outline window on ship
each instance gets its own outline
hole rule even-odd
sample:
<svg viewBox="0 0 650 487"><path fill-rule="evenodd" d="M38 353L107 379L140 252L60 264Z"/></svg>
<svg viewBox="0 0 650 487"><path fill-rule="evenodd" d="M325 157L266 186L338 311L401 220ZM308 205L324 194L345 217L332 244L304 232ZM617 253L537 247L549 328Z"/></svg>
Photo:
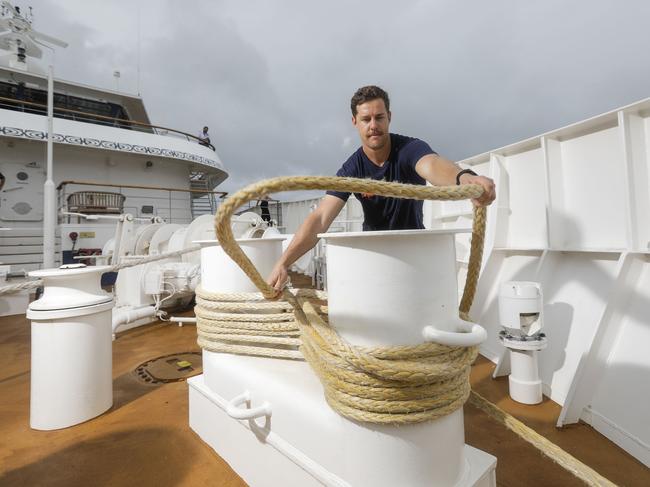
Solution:
<svg viewBox="0 0 650 487"><path fill-rule="evenodd" d="M89 99L65 94L54 93L54 117L63 118L97 124L129 129L134 128L125 109L121 105L114 103ZM11 83L0 80L0 108L14 110L43 115L47 115L47 91L28 87L23 84Z"/></svg>

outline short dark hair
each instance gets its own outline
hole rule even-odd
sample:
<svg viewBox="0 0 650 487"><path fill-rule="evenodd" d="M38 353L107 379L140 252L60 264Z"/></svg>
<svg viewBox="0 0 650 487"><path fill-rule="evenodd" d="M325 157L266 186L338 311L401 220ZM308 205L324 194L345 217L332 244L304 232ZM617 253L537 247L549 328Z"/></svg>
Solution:
<svg viewBox="0 0 650 487"><path fill-rule="evenodd" d="M364 103L377 99L382 99L388 112L390 109L390 104L389 97L386 91L379 87L374 85L368 85L360 88L356 91L351 99L350 107L353 116L357 116L357 106Z"/></svg>

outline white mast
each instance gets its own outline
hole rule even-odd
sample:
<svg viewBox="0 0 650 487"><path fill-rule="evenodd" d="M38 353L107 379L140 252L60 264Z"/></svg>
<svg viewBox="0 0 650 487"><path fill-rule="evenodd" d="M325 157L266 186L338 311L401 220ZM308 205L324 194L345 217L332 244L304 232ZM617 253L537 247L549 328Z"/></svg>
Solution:
<svg viewBox="0 0 650 487"><path fill-rule="evenodd" d="M57 215L56 195L53 177L53 92L54 50L48 43L65 48L68 43L36 31L32 29L32 18L22 15L19 8L12 5L7 0L2 0L3 14L0 25L0 29L5 31L0 33L0 37L9 37L17 47L17 64L22 64L21 69L28 69L24 56L29 55L37 58L41 58L41 51L34 43L38 44L51 50L51 60L48 70L47 151L47 166L46 181L44 185L43 238L43 268L54 268L55 256L55 231ZM3 17L6 10L12 16L8 18Z"/></svg>
<svg viewBox="0 0 650 487"><path fill-rule="evenodd" d="M47 164L46 181L44 185L43 237L43 269L53 268L55 263L55 239L56 213L57 209L55 189L53 179L53 61L48 67L48 87L47 146Z"/></svg>

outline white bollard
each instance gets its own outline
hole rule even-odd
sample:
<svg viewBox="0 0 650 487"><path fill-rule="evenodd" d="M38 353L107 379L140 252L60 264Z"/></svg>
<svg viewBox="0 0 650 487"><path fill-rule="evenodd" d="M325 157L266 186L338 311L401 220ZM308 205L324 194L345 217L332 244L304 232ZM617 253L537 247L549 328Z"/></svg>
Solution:
<svg viewBox="0 0 650 487"><path fill-rule="evenodd" d="M473 328L458 318L458 303L454 231L447 230L336 233L320 235L327 241L327 266L329 322L348 343L365 347L411 345L424 343L424 335L439 333L449 339L476 345L486 338L485 332L481 327ZM372 457L379 472L376 485L443 486L456 485L466 473L463 409L459 409L440 419L412 425L388 426L368 424L349 430L355 434L345 438L349 448L349 461L362 464ZM362 485L365 479L355 478L351 485Z"/></svg>
<svg viewBox="0 0 650 487"><path fill-rule="evenodd" d="M464 444L463 408L437 420L412 425L390 426L351 421L333 411L324 398L322 385L306 362L211 352L203 350L203 374L188 380L190 425L252 487L270 487L285 485L350 487L364 485L383 487L402 485L418 487L430 486L479 487L495 485L494 471L496 458ZM454 231L402 232L322 235L328 242L329 319L347 342L361 346L385 346L422 343L430 337L458 344L476 344L485 338L485 330L457 319L458 305L455 259ZM255 292L256 288L214 242L202 242L202 288L215 292ZM263 276L267 276L281 253L281 247L262 239L238 241Z"/></svg>
<svg viewBox="0 0 650 487"><path fill-rule="evenodd" d="M51 430L64 428L86 421L103 413L112 406L112 345L111 318L113 303L112 297L101 289L101 275L109 270L109 266L91 266L76 265L69 268L49 269L30 272L30 276L44 279L44 293L40 299L31 303L26 316L32 321L30 421L30 427L39 430Z"/></svg>
<svg viewBox="0 0 650 487"><path fill-rule="evenodd" d="M224 251L216 240L204 240L195 242L201 245L201 287L208 292L230 293L247 292L259 292L257 288L239 267ZM262 276L267 276L271 271L275 263L282 253L282 241L286 238L282 237L237 239L238 243L244 252L258 270Z"/></svg>

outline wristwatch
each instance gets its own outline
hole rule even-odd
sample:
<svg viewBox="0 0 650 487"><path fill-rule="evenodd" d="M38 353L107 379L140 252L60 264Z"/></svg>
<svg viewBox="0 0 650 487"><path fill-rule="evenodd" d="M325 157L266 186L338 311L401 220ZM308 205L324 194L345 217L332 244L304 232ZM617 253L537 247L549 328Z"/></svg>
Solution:
<svg viewBox="0 0 650 487"><path fill-rule="evenodd" d="M470 174L476 176L477 176L477 173L470 169L462 169L456 176L456 185L460 185L460 177L464 174Z"/></svg>

